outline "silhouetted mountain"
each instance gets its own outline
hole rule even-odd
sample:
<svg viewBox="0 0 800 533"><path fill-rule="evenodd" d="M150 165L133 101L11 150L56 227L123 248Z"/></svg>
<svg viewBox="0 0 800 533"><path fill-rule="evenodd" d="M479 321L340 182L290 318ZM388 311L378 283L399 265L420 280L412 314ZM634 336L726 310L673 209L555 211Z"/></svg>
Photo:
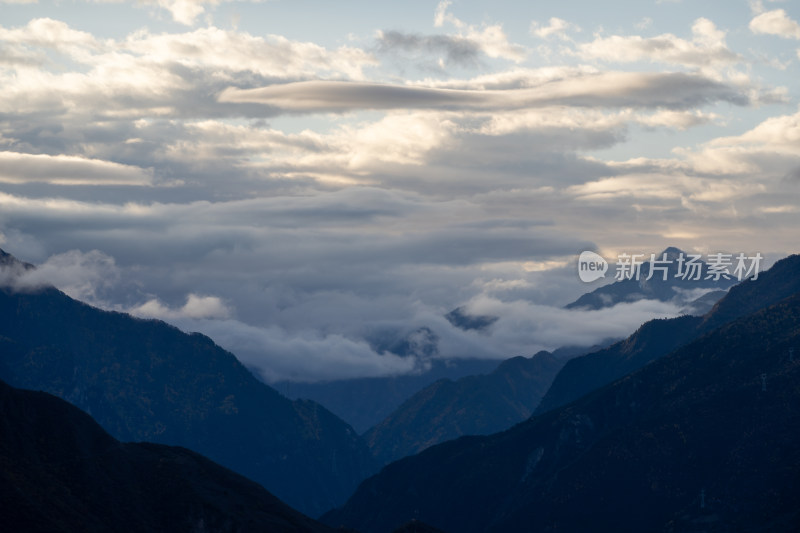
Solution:
<svg viewBox="0 0 800 533"><path fill-rule="evenodd" d="M774 305L723 326L639 370L564 407L534 417L505 432L486 437L462 437L393 463L363 483L344 507L325 516L327 524L345 524L366 533L384 533L414 517L433 526L460 533L538 531L691 532L800 532L800 372L800 357L792 359L788 349L800 346L800 293ZM760 281L745 283L757 295ZM798 264L793 256L782 265ZM792 274L796 282L800 274L795 268Z"/></svg>
<svg viewBox="0 0 800 533"><path fill-rule="evenodd" d="M321 404L348 423L361 434L382 421L412 395L440 379L457 379L465 376L489 372L496 368L498 362L494 360L478 360L470 359L442 360L433 359L429 370L415 374L385 377L357 378L327 382L311 383L277 382L274 387L290 398L308 398Z"/></svg>
<svg viewBox="0 0 800 533"><path fill-rule="evenodd" d="M720 300L704 318L703 328L707 331L738 318L753 313L800 291L800 255L792 255L777 262L767 271L760 273L757 280L747 280L734 286L724 298Z"/></svg>
<svg viewBox="0 0 800 533"><path fill-rule="evenodd" d="M613 306L622 302L632 302L644 299L653 299L667 302L676 300L680 303L687 303L685 294L690 294L697 289L726 289L736 283L736 279L705 279L709 272L707 263L700 261L700 280L684 279L680 276L676 277L679 268L677 260L681 253L686 258L687 254L674 247L669 247L655 257L656 261L661 261L665 255L670 264L657 266L666 266L667 279L664 279L664 273L660 270L655 270L651 279L645 279L649 276L652 265L649 260L643 263L640 268L640 274L638 278L624 279L605 285L583 295L575 301L567 305L567 309L581 308L594 310ZM606 274L613 277L614 272Z"/></svg>
<svg viewBox="0 0 800 533"><path fill-rule="evenodd" d="M0 267L4 267L19 268L25 270L29 270L34 268L34 265L18 260L17 258L1 249L0 250Z"/></svg>
<svg viewBox="0 0 800 533"><path fill-rule="evenodd" d="M348 425L321 406L311 401L291 401L255 378L233 355L214 344L209 338L199 334L187 334L161 321L136 319L126 314L102 311L76 301L52 287L23 293L0 287L0 378L17 387L44 390L65 399L92 415L113 436L124 441L148 441L188 447L256 481L297 509L315 516L337 504L341 504L363 478L371 472L374 462L364 442Z"/></svg>
<svg viewBox="0 0 800 533"><path fill-rule="evenodd" d="M506 429L530 416L565 360L558 358L547 352L541 352L530 358L517 357L504 361L491 374L469 376L453 381L447 379L438 381L415 394L386 419L365 434L368 446L382 465L398 459L419 452L433 445L465 435L485 435Z"/></svg>
<svg viewBox="0 0 800 533"><path fill-rule="evenodd" d="M699 327L704 320L700 317L686 315L671 319L655 319L644 324L628 338L602 350L577 357L567 362L557 375L536 409L535 413L540 414L569 403L600 387L624 376L667 354L697 337Z"/></svg>
<svg viewBox="0 0 800 533"><path fill-rule="evenodd" d="M136 531L141 532L188 531L245 532L268 531L278 533L327 532L331 529L304 516L285 505L259 485L186 449L146 443L121 443L106 433L91 417L64 401L46 393L17 390L0 381L0 513L3 531L50 532Z"/></svg>
<svg viewBox="0 0 800 533"><path fill-rule="evenodd" d="M761 273L756 281L746 280L730 289L726 295L703 317L685 316L672 319L656 320L644 324L629 338L605 349L570 360L558 374L535 412L539 414L568 403L643 366L720 325L768 306L800 290L800 256L795 255L777 262L770 270Z"/></svg>
<svg viewBox="0 0 800 533"><path fill-rule="evenodd" d="M11 284L21 275L25 274L27 272L35 269L35 266L29 263L21 261L12 255L5 252L4 250L0 249L0 286Z"/></svg>

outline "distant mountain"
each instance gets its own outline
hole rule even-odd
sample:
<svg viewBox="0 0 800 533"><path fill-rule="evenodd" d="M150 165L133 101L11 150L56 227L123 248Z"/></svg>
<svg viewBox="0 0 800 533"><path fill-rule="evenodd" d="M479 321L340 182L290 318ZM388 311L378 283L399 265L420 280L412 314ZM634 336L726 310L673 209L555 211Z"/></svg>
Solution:
<svg viewBox="0 0 800 533"><path fill-rule="evenodd" d="M643 366L720 325L768 306L800 290L800 256L794 255L778 262L769 270L761 273L756 281L746 280L730 289L726 295L703 317L689 316L647 322L629 338L605 349L570 360L559 373L535 412L540 414L568 403Z"/></svg>
<svg viewBox="0 0 800 533"><path fill-rule="evenodd" d="M503 433L482 437L465 437L430 448L418 455L397 461L363 483L343 508L325 515L326 524L351 526L365 533L383 533L413 517L444 530L463 533L592 531L637 532L800 532L800 371L800 357L791 358L789 348L800 348L800 293L772 305L718 328L645 367L569 405L532 418ZM797 256L784 261L783 268L792 265L795 283L800 276ZM755 299L760 293L761 279L744 283ZM763 295L767 301L773 291L765 285Z"/></svg>
<svg viewBox="0 0 800 533"><path fill-rule="evenodd" d="M109 435L89 416L67 402L46 393L17 390L0 381L0 514L4 531L49 532L129 531L148 532L180 531L322 533L333 530L294 511L257 484L186 449L145 443L121 443Z"/></svg>
<svg viewBox="0 0 800 533"><path fill-rule="evenodd" d="M348 423L360 434L366 431L383 420L415 393L441 379L457 379L465 376L490 372L496 368L498 360L455 359L451 360L433 359L429 370L416 374L382 377L356 378L328 382L310 383L280 382L273 384L275 388L290 398L303 398L310 399L321 404Z"/></svg>
<svg viewBox="0 0 800 533"><path fill-rule="evenodd" d="M719 301L728 293L724 290L711 290L685 305L681 312L681 314L700 316L707 314L713 307Z"/></svg>
<svg viewBox="0 0 800 533"><path fill-rule="evenodd" d="M695 280L676 277L678 270L678 258L682 253L685 259L688 255L676 247L669 247L656 256L656 261L662 260L666 253L666 258L670 263L666 265L667 277L665 281L663 271L655 270L651 279L647 280L653 265L648 260L641 265L639 279L634 278L619 280L600 287L582 296L565 307L569 309L590 309L594 310L613 306L619 303L638 301L644 299L652 299L666 302L675 301L682 304L687 303L685 295L697 290L710 289L724 290L735 284L736 279L705 279L709 272L707 263L700 261L699 271L701 279ZM606 275L613 276L614 272Z"/></svg>
<svg viewBox="0 0 800 533"><path fill-rule="evenodd" d="M526 419L531 415L565 360L554 356L548 352L541 352L530 358L517 357L504 361L490 374L469 376L453 381L447 379L438 381L417 393L404 403L392 414L365 434L366 442L380 464L386 464L400 458L417 453L433 445L465 435L484 435L500 431Z"/></svg>
<svg viewBox="0 0 800 533"><path fill-rule="evenodd" d="M16 387L43 390L71 402L94 417L113 436L124 441L148 441L188 447L257 482L294 507L314 516L342 502L373 469L373 460L365 444L352 428L314 401L291 401L255 378L234 356L201 334L187 334L161 321L136 319L126 314L102 311L74 300L52 287L24 293L0 287L0 378Z"/></svg>

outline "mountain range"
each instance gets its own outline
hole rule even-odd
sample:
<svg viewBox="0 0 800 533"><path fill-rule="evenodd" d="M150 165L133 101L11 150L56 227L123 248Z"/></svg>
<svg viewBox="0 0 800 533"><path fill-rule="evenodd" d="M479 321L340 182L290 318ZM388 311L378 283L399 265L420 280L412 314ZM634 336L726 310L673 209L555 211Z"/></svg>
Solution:
<svg viewBox="0 0 800 533"><path fill-rule="evenodd" d="M391 464L363 483L343 508L327 514L323 519L327 524L353 527L364 533L383 533L414 518L449 532L582 531L641 532L800 531L800 446L800 358L793 358L790 349L800 346L800 255L782 260L757 280L742 282L704 318L695 338L635 371L577 399L494 435L458 438Z"/></svg>
<svg viewBox="0 0 800 533"><path fill-rule="evenodd" d="M610 383L668 353L689 341L723 324L777 302L787 295L800 291L800 277L796 276L794 261L784 260L777 263L769 270L760 274L758 280L746 280L730 289L726 295L704 316L684 316L672 319L656 320L645 323L630 337L604 349L571 359L557 375L536 411L540 414L559 406L564 405L603 385Z"/></svg>
<svg viewBox="0 0 800 533"><path fill-rule="evenodd" d="M652 531L792 531L800 525L800 513L793 504L800 492L800 453L796 452L800 363L787 353L800 345L800 256L790 256L754 279L736 285L704 315L650 321L625 340L567 361L570 350L511 358L489 372L436 381L412 394L410 385L399 395L411 396L361 438L353 428L315 401L288 399L254 377L235 357L201 334L186 334L163 322L95 309L49 286L19 288L11 278L35 268L0 251L0 378L14 387L42 390L69 401L85 413L48 394L17 390L1 382L0 507L6 523L21 530L101 531L126 522L135 530L329 531L277 499L313 516L350 500L324 517L325 523L371 533L398 531L553 531L576 530ZM464 327L484 327L470 317L461 312L455 319ZM358 483L386 463L379 475ZM468 365L443 372L468 371Z"/></svg>
<svg viewBox="0 0 800 533"><path fill-rule="evenodd" d="M373 459L363 440L351 427L317 403L305 400L291 401L254 377L235 357L201 334L187 334L161 321L138 319L125 314L100 310L80 302L51 287L17 290L7 286L0 289L0 378L14 387L46 391L66 400L91 415L112 436L123 441L145 441L187 447L255 481L298 510L314 517L344 501L362 479L375 470Z"/></svg>

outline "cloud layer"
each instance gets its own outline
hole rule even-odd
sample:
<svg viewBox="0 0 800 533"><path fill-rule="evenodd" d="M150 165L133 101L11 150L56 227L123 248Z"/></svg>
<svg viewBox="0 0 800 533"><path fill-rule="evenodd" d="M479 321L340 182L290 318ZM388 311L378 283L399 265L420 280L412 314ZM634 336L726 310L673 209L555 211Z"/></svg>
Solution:
<svg viewBox="0 0 800 533"><path fill-rule="evenodd" d="M723 27L724 18L678 3L658 6L682 14L673 18L638 12L626 18L548 12L536 20L520 5L512 18L498 6L482 14L444 0L413 25L388 6L381 27L354 16L346 29L327 23L313 39L305 28L284 24L286 13L308 16L292 4L156 1L102 5L120 15L107 31L44 6L14 6L17 22L0 22L0 247L41 267L16 279L21 290L51 282L81 300L205 332L270 379L313 380L422 371L432 358L507 357L565 345L587 345L628 334L647 318L675 315L678 305L644 302L596 312L565 311L561 307L590 288L578 282L574 262L580 251L655 253L671 244L693 251L761 252L773 258L795 250L800 159L798 99L791 75L797 67L797 11L737 8L743 27ZM498 317L483 329L461 330L445 318L456 307L473 316Z"/></svg>

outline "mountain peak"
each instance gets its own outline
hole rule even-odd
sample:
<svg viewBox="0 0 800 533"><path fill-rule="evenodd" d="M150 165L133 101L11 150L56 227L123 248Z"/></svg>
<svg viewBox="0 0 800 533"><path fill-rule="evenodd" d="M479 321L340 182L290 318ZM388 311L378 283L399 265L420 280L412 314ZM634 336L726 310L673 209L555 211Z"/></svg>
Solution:
<svg viewBox="0 0 800 533"><path fill-rule="evenodd" d="M0 249L0 266L4 266L14 264L19 262L14 256L6 252L2 249Z"/></svg>
<svg viewBox="0 0 800 533"><path fill-rule="evenodd" d="M29 263L21 261L11 254L7 252L0 248L0 268L9 267L17 267L21 268L25 270L30 270L35 268L35 266Z"/></svg>
<svg viewBox="0 0 800 533"><path fill-rule="evenodd" d="M686 252L678 248L673 246L669 246L656 257L659 258L666 256L668 260L674 261L682 255L687 256Z"/></svg>

